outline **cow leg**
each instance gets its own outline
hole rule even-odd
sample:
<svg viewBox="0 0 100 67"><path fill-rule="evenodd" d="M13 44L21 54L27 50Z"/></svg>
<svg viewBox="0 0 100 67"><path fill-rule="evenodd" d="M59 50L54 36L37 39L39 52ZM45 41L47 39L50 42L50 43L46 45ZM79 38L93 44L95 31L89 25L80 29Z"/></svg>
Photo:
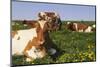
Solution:
<svg viewBox="0 0 100 67"><path fill-rule="evenodd" d="M31 45L31 41L29 41L23 52L23 53L26 57L26 61L29 62L33 60L33 58L28 55L27 51L31 49L32 48Z"/></svg>

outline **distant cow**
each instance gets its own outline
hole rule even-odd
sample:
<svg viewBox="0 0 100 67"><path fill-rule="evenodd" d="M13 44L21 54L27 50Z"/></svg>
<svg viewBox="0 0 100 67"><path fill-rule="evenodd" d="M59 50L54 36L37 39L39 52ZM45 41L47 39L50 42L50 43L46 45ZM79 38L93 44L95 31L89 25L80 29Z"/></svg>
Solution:
<svg viewBox="0 0 100 67"><path fill-rule="evenodd" d="M28 26L34 28L36 23L37 23L37 20L25 20L21 23L25 26Z"/></svg>
<svg viewBox="0 0 100 67"><path fill-rule="evenodd" d="M56 29L60 30L61 28L61 24L62 26L61 20L59 14L58 14L54 12L40 12L38 15L39 19L42 19L48 21L50 24L51 22L51 29L54 30L58 30Z"/></svg>
<svg viewBox="0 0 100 67"><path fill-rule="evenodd" d="M92 31L94 31L95 33L96 29L96 25L94 23L92 26Z"/></svg>
<svg viewBox="0 0 100 67"><path fill-rule="evenodd" d="M18 22L14 22L13 20L12 25L12 26L17 25L19 25Z"/></svg>
<svg viewBox="0 0 100 67"><path fill-rule="evenodd" d="M73 31L82 32L92 32L92 27L83 23L77 23L67 22L67 28Z"/></svg>

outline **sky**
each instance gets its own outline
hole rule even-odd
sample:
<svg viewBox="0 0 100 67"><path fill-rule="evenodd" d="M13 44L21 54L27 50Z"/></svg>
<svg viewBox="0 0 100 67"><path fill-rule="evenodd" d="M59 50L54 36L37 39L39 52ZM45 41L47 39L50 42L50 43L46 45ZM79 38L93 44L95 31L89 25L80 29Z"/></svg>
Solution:
<svg viewBox="0 0 100 67"><path fill-rule="evenodd" d="M60 16L61 20L76 20L91 21L95 21L95 6L91 6L81 5L65 4L61 4L47 3L43 3L29 2L24 2L16 1L12 1L12 20L35 20L39 17L38 16L37 17L38 13L43 11L44 12L57 12Z"/></svg>

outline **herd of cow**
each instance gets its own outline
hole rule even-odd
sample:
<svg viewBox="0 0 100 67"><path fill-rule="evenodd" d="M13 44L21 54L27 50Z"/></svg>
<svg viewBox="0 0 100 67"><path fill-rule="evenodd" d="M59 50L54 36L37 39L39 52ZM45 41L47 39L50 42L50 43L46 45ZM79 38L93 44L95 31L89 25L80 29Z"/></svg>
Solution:
<svg viewBox="0 0 100 67"><path fill-rule="evenodd" d="M51 45L49 41L48 43L49 40L50 42L49 31L54 31L61 30L62 26L62 24L59 14L58 14L54 12L40 12L38 15L38 19L34 21L28 21L24 20L23 23L25 26L29 26L31 27L30 29L20 30L12 31L12 55L22 55L26 56L26 61L31 61L38 58L42 58L46 56L49 52L51 56L52 55L53 55L57 53L57 50L54 48L49 45ZM91 32L95 31L95 25L90 26L82 23L75 23L67 22L67 29L69 29L73 31L82 32Z"/></svg>

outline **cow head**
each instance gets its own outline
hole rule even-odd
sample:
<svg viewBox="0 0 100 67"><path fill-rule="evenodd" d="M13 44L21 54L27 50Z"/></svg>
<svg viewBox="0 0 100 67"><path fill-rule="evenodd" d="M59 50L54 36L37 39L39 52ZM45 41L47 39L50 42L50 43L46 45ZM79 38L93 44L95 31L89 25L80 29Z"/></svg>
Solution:
<svg viewBox="0 0 100 67"><path fill-rule="evenodd" d="M33 43L37 42L38 43L34 45L38 47L40 44L40 46L44 44L45 40L46 33L50 30L51 30L51 24L48 22L42 19L43 20L31 21L24 21L23 24L25 24L30 27L32 28L36 28L37 36L36 38L33 38L33 41L36 41Z"/></svg>
<svg viewBox="0 0 100 67"><path fill-rule="evenodd" d="M38 15L39 19L41 20L45 20L51 24L50 26L53 26L55 23L58 24L60 30L61 28L61 23L62 25L60 17L57 13L53 12L40 12Z"/></svg>
<svg viewBox="0 0 100 67"><path fill-rule="evenodd" d="M96 25L94 23L92 26L92 31L95 32L96 30Z"/></svg>
<svg viewBox="0 0 100 67"><path fill-rule="evenodd" d="M38 15L39 19L45 20L49 22L55 22L53 23L58 22L56 20L60 18L58 14L53 12L40 12Z"/></svg>

